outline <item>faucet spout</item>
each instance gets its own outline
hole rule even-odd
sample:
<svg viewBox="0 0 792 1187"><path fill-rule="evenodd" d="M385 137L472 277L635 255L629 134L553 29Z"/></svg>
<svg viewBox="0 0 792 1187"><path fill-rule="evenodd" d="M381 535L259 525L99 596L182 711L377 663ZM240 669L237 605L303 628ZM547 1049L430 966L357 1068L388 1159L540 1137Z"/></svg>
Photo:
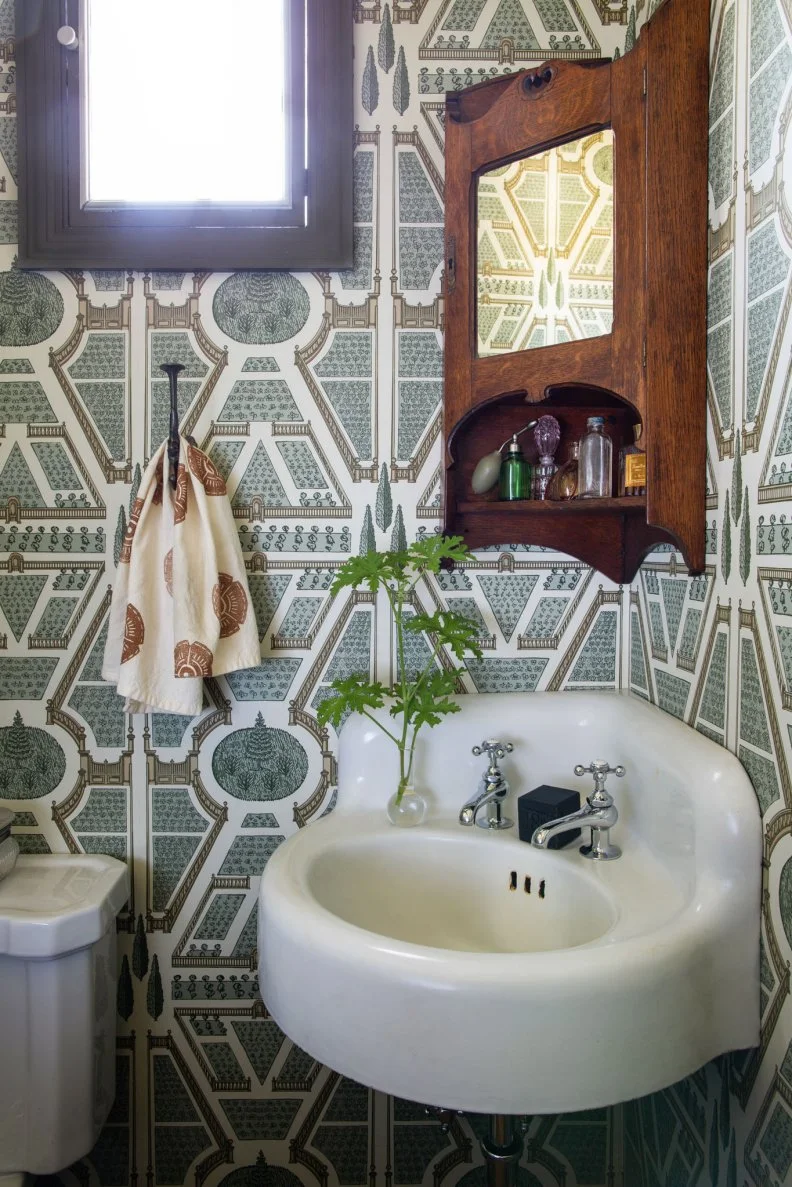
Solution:
<svg viewBox="0 0 792 1187"><path fill-rule="evenodd" d="M621 856L621 850L610 842L609 833L618 820L618 812L611 798L607 793L596 792L587 798L586 804L577 811L537 828L532 835L531 844L539 849L546 849L553 837L576 827L587 827L591 829L591 843L580 847L580 853L593 860L613 860Z"/></svg>
<svg viewBox="0 0 792 1187"><path fill-rule="evenodd" d="M508 783L502 779L491 784L485 777L482 781L477 792L462 807L459 814L459 823L465 826L471 826L476 823L479 811L489 805L497 806L499 810L509 791ZM490 827L488 823L481 821L481 827Z"/></svg>
<svg viewBox="0 0 792 1187"><path fill-rule="evenodd" d="M551 840L563 832L582 827L612 827L612 824L605 824L604 817L605 813L599 809L594 809L587 803L583 807L576 811L549 823L538 827L534 832L531 838L531 844L538 848L547 848Z"/></svg>

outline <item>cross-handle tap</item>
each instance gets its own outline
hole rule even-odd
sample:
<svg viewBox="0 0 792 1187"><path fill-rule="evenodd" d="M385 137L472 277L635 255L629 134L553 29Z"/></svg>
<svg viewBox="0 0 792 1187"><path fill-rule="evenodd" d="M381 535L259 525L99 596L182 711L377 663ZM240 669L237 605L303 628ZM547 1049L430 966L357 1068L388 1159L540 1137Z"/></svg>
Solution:
<svg viewBox="0 0 792 1187"><path fill-rule="evenodd" d="M594 760L586 767L578 763L574 769L575 776L580 777L587 773L593 774L595 786L594 790L595 794L603 793L608 794L605 790L605 786L608 775L612 773L621 778L625 776L625 768L621 765L612 768L607 760Z"/></svg>
<svg viewBox="0 0 792 1187"><path fill-rule="evenodd" d="M502 805L509 793L510 787L497 764L499 760L514 749L513 744L492 740L484 740L481 745L472 747L472 754L479 756L486 753L488 757L488 767L481 779L478 790L463 806L459 815L460 824L471 827L475 822L480 828L501 830L513 827L513 821L502 815ZM481 820L477 819L479 809L487 806L487 817Z"/></svg>
<svg viewBox="0 0 792 1187"><path fill-rule="evenodd" d="M613 798L605 787L608 774L614 774L621 779L625 774L625 768L620 765L612 768L606 760L594 760L586 767L579 764L574 768L575 775L580 776L590 772L594 778L594 790L587 798L585 806L575 812L536 829L530 843L539 848L547 848L550 840L555 836L576 827L588 827L592 830L590 844L579 847L581 854L590 860L614 860L621 856L621 849L610 842L609 835L610 829L617 823L618 813Z"/></svg>
<svg viewBox="0 0 792 1187"><path fill-rule="evenodd" d="M472 753L477 756L487 753L490 759L491 765L494 765L495 761L503 758L505 754L513 752L514 747L512 743L503 743L499 741L489 740L485 740L478 746L472 747Z"/></svg>

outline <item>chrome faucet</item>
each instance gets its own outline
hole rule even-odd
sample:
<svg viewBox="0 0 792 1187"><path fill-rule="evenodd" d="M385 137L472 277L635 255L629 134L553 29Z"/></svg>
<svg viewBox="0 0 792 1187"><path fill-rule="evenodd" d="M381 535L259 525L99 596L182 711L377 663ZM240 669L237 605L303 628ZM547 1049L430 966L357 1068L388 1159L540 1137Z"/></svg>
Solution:
<svg viewBox="0 0 792 1187"><path fill-rule="evenodd" d="M587 827L591 829L590 844L581 846L580 851L583 856L592 860L615 860L621 856L621 849L610 842L609 833L618 820L618 813L613 798L605 787L607 776L612 773L619 777L624 777L625 769L621 764L612 768L606 760L595 760L587 767L578 764L574 769L575 775L580 776L590 772L594 777L594 790L587 798L585 806L573 813L541 826L534 831L531 842L536 848L547 848L552 837L576 827Z"/></svg>
<svg viewBox="0 0 792 1187"><path fill-rule="evenodd" d="M477 792L463 805L459 815L460 824L467 826L477 824L479 828L501 830L513 827L513 821L502 815L502 806L511 789L497 764L504 755L513 751L513 744L490 740L472 748L472 753L477 756L487 753L488 759L488 767L481 779ZM477 819L479 810L487 806L487 816L482 819Z"/></svg>

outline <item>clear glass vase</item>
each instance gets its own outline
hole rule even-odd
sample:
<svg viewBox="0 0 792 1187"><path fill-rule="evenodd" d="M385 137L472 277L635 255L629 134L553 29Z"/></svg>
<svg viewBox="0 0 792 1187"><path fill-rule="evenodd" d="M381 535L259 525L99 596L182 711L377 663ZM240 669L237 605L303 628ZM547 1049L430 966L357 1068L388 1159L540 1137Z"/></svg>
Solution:
<svg viewBox="0 0 792 1187"><path fill-rule="evenodd" d="M11 873L16 863L19 853L19 846L17 840L10 835L5 837L0 843L0 881Z"/></svg>
<svg viewBox="0 0 792 1187"><path fill-rule="evenodd" d="M424 821L427 811L427 803L423 796L410 784L400 788L390 798L387 805L387 814L391 824L404 828L418 826Z"/></svg>

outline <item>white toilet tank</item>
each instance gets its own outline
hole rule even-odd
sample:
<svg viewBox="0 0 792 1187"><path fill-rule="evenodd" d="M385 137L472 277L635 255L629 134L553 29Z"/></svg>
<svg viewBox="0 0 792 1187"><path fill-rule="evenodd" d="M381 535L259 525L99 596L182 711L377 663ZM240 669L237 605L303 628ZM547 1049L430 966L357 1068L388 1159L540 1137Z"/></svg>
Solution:
<svg viewBox="0 0 792 1187"><path fill-rule="evenodd" d="M113 1102L115 1082L116 985L116 915L129 897L127 866L108 856L49 854L20 856L13 871L0 884L0 1175L18 1172L49 1174L58 1172L91 1151Z"/></svg>

